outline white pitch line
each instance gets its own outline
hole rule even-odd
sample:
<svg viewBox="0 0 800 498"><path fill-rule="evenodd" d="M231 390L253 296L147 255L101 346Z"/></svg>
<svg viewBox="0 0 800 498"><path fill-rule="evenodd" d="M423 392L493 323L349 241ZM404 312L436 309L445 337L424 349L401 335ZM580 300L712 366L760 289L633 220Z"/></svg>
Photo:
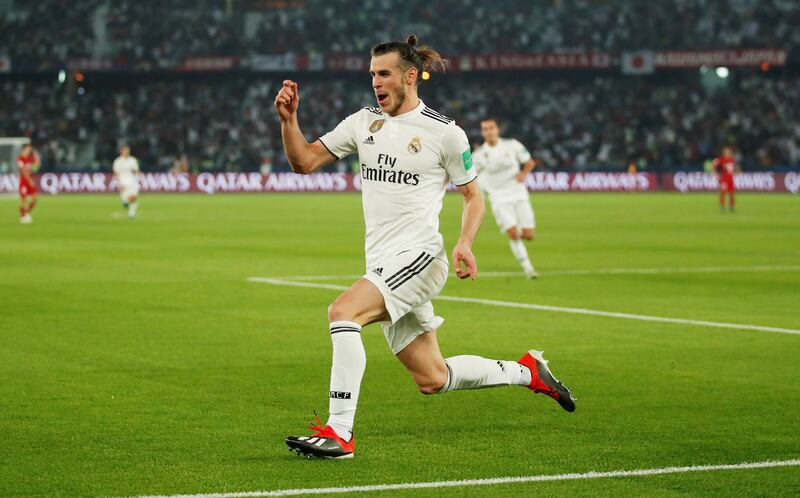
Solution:
<svg viewBox="0 0 800 498"><path fill-rule="evenodd" d="M654 316L598 310L505 301L475 298L440 295L434 298L438 300L470 303L511 308L567 313L644 321L699 326L776 333L800 335L800 330L784 328L744 324ZM259 277L249 277L246 281L276 285L337 290L346 290L346 286L296 281Z"/></svg>
<svg viewBox="0 0 800 498"><path fill-rule="evenodd" d="M400 490L486 486L535 482L544 482L624 477L634 477L727 470L741 470L796 466L800 466L800 458L780 461L766 461L749 463L652 468L648 469L605 471L600 472L594 471L582 473L552 474L524 476L425 482L416 482L392 484L382 484L340 487L287 489L280 490L180 495L142 496L136 498L244 498L293 496L327 494L343 494L379 491L396 491Z"/></svg>
<svg viewBox="0 0 800 498"><path fill-rule="evenodd" d="M336 290L344 290L348 288L347 286L324 284L309 282L302 282L272 278L258 277L248 277L246 280L250 282L263 283L287 286L312 288Z"/></svg>
<svg viewBox="0 0 800 498"><path fill-rule="evenodd" d="M594 275L637 274L656 274L729 273L772 272L786 271L791 272L800 271L800 265L774 265L770 266L690 267L664 268L623 268L589 269L556 270L539 272L541 276L571 276ZM284 280L311 281L321 281L351 279L360 278L363 274L321 275L306 275L275 277ZM480 272L479 277L497 277L520 276L524 274L520 271L499 271L495 272Z"/></svg>
<svg viewBox="0 0 800 498"><path fill-rule="evenodd" d="M543 272L543 275L572 275L615 274L660 274L683 273L695 273L760 272L800 271L800 265L775 265L771 266L762 266L700 267L656 268L628 268L594 269L559 270L548 272Z"/></svg>

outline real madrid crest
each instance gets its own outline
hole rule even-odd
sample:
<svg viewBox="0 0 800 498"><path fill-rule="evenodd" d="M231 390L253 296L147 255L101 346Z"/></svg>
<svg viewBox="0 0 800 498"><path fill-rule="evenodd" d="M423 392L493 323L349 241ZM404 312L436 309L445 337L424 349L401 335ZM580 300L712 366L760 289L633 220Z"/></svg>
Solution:
<svg viewBox="0 0 800 498"><path fill-rule="evenodd" d="M385 121L384 119L380 119L376 120L370 125L369 130L371 133L375 133L379 131L382 127Z"/></svg>
<svg viewBox="0 0 800 498"><path fill-rule="evenodd" d="M422 143L420 137L413 137L409 143L407 147L408 152L414 154L419 153L422 148Z"/></svg>

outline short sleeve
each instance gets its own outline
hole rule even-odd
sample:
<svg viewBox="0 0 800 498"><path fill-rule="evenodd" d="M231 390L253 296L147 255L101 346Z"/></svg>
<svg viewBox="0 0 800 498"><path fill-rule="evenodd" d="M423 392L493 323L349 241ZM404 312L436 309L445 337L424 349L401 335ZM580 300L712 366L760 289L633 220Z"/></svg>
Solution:
<svg viewBox="0 0 800 498"><path fill-rule="evenodd" d="M135 172L139 172L140 170L138 159L134 158L133 161L134 170Z"/></svg>
<svg viewBox="0 0 800 498"><path fill-rule="evenodd" d="M531 154L524 145L517 140L513 140L512 144L517 161L521 164L526 162L531 159Z"/></svg>
<svg viewBox="0 0 800 498"><path fill-rule="evenodd" d="M331 131L319 138L320 142L326 147L326 149L338 159L340 159L357 152L356 126L358 119L359 112L352 114L343 120Z"/></svg>
<svg viewBox="0 0 800 498"><path fill-rule="evenodd" d="M112 170L115 173L119 173L119 159L115 159L113 163Z"/></svg>
<svg viewBox="0 0 800 498"><path fill-rule="evenodd" d="M453 183L459 186L469 183L475 179L477 175L473 163L471 149L465 132L459 127L455 125L450 125L444 135L442 141L442 157L443 165Z"/></svg>

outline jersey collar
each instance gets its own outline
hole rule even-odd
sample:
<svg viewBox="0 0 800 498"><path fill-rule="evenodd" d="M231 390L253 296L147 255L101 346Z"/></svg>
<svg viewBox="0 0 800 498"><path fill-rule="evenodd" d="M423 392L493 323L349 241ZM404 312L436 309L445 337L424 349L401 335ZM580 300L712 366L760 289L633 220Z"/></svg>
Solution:
<svg viewBox="0 0 800 498"><path fill-rule="evenodd" d="M397 116L391 116L387 114L389 113L384 113L385 119L388 121L401 121L411 119L418 116L422 111L426 107L422 99L419 99L419 104L415 108L410 111Z"/></svg>

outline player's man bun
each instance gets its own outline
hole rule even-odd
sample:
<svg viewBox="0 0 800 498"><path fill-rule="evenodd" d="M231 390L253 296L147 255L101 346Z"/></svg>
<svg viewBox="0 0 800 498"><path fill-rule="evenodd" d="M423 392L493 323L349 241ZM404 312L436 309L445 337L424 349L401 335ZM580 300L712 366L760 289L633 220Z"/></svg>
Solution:
<svg viewBox="0 0 800 498"><path fill-rule="evenodd" d="M404 71L411 67L415 67L418 73L417 82L422 78L423 71L433 71L440 70L444 71L447 63L437 51L431 47L424 45L417 46L418 40L415 34L409 34L405 41L391 42L385 42L374 46L371 51L372 56L382 55L387 53L396 52L399 54Z"/></svg>

